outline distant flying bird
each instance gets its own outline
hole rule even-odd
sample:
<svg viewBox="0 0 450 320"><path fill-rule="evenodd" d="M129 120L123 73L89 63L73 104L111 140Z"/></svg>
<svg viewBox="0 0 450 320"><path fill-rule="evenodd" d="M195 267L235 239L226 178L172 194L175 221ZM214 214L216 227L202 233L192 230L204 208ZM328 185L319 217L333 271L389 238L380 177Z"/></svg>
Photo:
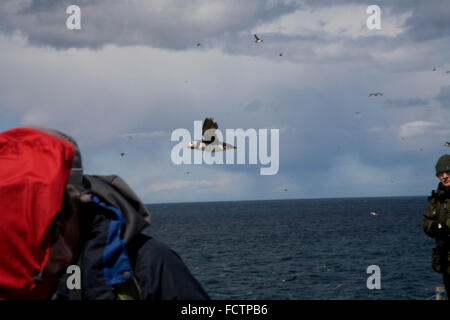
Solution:
<svg viewBox="0 0 450 320"><path fill-rule="evenodd" d="M449 74L450 72L450 70L447 70L445 73Z"/></svg>
<svg viewBox="0 0 450 320"><path fill-rule="evenodd" d="M186 174L190 174L192 172L188 171L187 170Z"/></svg>
<svg viewBox="0 0 450 320"><path fill-rule="evenodd" d="M123 156L126 154L122 152L120 155Z"/></svg>
<svg viewBox="0 0 450 320"><path fill-rule="evenodd" d="M283 56L282 52L281 54L280 52L279 56Z"/></svg>
<svg viewBox="0 0 450 320"><path fill-rule="evenodd" d="M450 142L446 142L443 146L448 147L450 147Z"/></svg>
<svg viewBox="0 0 450 320"><path fill-rule="evenodd" d="M202 43L197 43L197 47L199 47L201 44Z"/></svg>
<svg viewBox="0 0 450 320"><path fill-rule="evenodd" d="M361 113L359 112L355 112L356 115L359 115Z"/></svg>
<svg viewBox="0 0 450 320"><path fill-rule="evenodd" d="M433 67L433 71L436 71L438 69L434 68Z"/></svg>
<svg viewBox="0 0 450 320"><path fill-rule="evenodd" d="M284 191L288 191L288 189L286 188L284 188Z"/></svg>
<svg viewBox="0 0 450 320"><path fill-rule="evenodd" d="M379 214L376 212L370 212L371 215L376 216Z"/></svg>
<svg viewBox="0 0 450 320"><path fill-rule="evenodd" d="M202 129L202 133L203 139L201 140L193 140L185 147L191 149L195 149L203 151L214 152L219 152L224 151L227 149L237 149L237 147L218 140L216 140L215 131L218 127L217 123L215 122L213 118L205 118ZM207 136L204 135L207 134Z"/></svg>
<svg viewBox="0 0 450 320"><path fill-rule="evenodd" d="M369 97L374 96L382 96L384 95L380 92L375 92L377 93L371 93L370 92Z"/></svg>
<svg viewBox="0 0 450 320"><path fill-rule="evenodd" d="M264 41L263 40L259 38L258 37L255 33L254 36L256 40L255 41L256 43L260 43Z"/></svg>

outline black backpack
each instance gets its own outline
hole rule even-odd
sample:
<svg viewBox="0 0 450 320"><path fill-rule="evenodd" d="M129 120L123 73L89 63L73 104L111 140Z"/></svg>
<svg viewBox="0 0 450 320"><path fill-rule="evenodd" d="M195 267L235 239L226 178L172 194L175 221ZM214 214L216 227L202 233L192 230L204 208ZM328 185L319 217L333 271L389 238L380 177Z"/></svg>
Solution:
<svg viewBox="0 0 450 320"><path fill-rule="evenodd" d="M139 198L123 179L116 175L103 176L99 175L83 175L83 188L78 187L79 212L82 228L86 234L81 242L86 244L81 250L79 264L82 274L82 279L91 281L90 287L94 286L99 280L105 278L108 285L112 290L117 300L137 300L142 299L142 294L133 272L136 250L139 245L140 235L149 235L149 229L151 222L151 214ZM71 290L69 294L71 299L81 299L81 290ZM100 274L93 281L84 273L83 269L95 274L96 269ZM100 230L104 230L107 228L107 235L103 234L98 236ZM105 299L111 299L111 294L107 291ZM90 250L89 257L83 256L83 253ZM95 297L85 297L90 300ZM99 293L100 299L103 293ZM106 266L101 270L102 265Z"/></svg>

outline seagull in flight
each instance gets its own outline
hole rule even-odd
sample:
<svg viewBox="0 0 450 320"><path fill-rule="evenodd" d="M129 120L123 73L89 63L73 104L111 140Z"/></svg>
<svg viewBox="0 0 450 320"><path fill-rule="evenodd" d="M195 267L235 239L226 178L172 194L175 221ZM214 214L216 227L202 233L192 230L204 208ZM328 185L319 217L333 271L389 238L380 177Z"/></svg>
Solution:
<svg viewBox="0 0 450 320"><path fill-rule="evenodd" d="M255 41L256 43L260 43L264 41L263 40L259 38L258 37L255 33L254 36L256 40Z"/></svg>
<svg viewBox="0 0 450 320"><path fill-rule="evenodd" d="M377 93L371 93L370 92L369 97L374 96L382 96L384 95L380 92L375 92Z"/></svg>
<svg viewBox="0 0 450 320"><path fill-rule="evenodd" d="M194 140L189 143L185 148L191 149L195 149L203 151L214 152L219 152L224 151L227 149L237 149L237 147L218 140L216 139L215 130L219 128L216 121L215 123L213 118L205 118L202 129L203 140Z"/></svg>

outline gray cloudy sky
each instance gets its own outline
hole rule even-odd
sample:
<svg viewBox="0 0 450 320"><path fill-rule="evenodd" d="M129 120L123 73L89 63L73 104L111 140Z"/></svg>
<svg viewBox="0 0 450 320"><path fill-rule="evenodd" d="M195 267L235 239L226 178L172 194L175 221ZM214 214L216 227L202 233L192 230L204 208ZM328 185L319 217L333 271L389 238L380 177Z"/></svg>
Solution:
<svg viewBox="0 0 450 320"><path fill-rule="evenodd" d="M442 145L450 139L450 72L450 4L446 1L380 1L245 0L184 0L120 1L2 0L0 4L0 131L31 124L50 126L73 135L79 142L86 172L92 174L120 174L147 203L167 202L299 198L424 195L437 185L433 166L440 155L450 151ZM173 130L184 127L193 133L194 120L202 120L207 116L213 116L221 129L276 128L280 130L280 161L278 175L260 176L260 165L174 165L169 156L176 143L169 139ZM381 30L368 30L366 7L375 3L381 7ZM76 3L81 9L81 30L68 30L66 7ZM368 98L369 93L380 91L384 96ZM264 40L261 44L254 43L254 33Z"/></svg>

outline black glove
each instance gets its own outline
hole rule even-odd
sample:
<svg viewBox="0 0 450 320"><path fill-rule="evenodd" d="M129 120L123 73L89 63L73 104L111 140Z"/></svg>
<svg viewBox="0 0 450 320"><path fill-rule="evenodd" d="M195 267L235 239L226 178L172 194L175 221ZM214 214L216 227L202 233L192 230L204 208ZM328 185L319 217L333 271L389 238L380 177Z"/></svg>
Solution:
<svg viewBox="0 0 450 320"><path fill-rule="evenodd" d="M433 221L430 226L430 231L431 229L432 233L436 235L436 237L442 238L443 237L447 237L449 234L449 229L447 226L447 225L437 221Z"/></svg>

